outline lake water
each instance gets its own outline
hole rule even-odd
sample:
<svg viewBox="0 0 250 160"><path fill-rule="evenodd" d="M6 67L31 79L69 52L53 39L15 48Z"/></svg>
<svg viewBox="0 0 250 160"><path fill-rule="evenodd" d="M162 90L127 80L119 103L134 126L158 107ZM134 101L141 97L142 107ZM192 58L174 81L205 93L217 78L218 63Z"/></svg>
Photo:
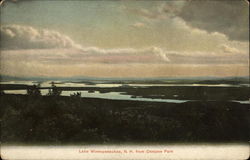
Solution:
<svg viewBox="0 0 250 160"><path fill-rule="evenodd" d="M61 95L64 96L69 96L74 93L79 92L81 93L81 97L96 98L110 99L117 100L125 100L142 101L146 101L161 102L178 103L183 103L188 101L190 100L186 100L168 99L159 99L145 98L139 97L133 98L132 95L127 95L122 92L115 92L101 93L98 91L97 91L90 93L87 91L62 91ZM25 90L5 90L4 92L7 94L23 94L23 95L27 94L27 91ZM41 89L41 93L42 95L46 95L48 94L48 90L46 89Z"/></svg>
<svg viewBox="0 0 250 160"><path fill-rule="evenodd" d="M191 100L167 99L153 98L145 98L137 96L129 95L123 92L115 92L101 93L98 91L91 92L87 91L62 91L62 96L69 96L74 93L79 92L81 93L81 97L98 98L110 99L119 100L123 100L144 101L160 102L179 103L183 103L189 101L193 101ZM129 87L127 86L136 87L140 87L161 86L194 86L219 87L235 87L250 86L247 84L236 85L222 84L130 84L126 85L118 84L98 84L92 85L81 83L73 83L69 82L63 83L59 81L55 81L56 86L61 87L99 87L101 88L106 87L104 88L113 87ZM0 84L19 84L32 85L37 84L37 82L31 81L10 81L6 82L0 82ZM5 90L4 92L7 94L27 94L27 90ZM50 87L52 82L48 81L46 82L41 83L41 87ZM231 101L244 104L250 104L249 100L243 101L233 100L229 100ZM41 94L43 95L47 95L48 93L48 89L41 89ZM173 97L178 97L178 95L173 95ZM157 95L158 97L161 95Z"/></svg>

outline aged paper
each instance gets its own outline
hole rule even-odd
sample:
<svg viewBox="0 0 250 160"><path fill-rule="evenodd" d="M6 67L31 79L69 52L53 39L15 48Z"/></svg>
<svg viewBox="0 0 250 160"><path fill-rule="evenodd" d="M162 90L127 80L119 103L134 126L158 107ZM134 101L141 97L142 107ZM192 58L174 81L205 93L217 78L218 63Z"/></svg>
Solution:
<svg viewBox="0 0 250 160"><path fill-rule="evenodd" d="M97 0L93 1L83 0L1 0L1 6L0 47L1 51L0 58L0 96L1 108L0 112L1 128L1 158L5 160L62 159L149 159L153 160L166 159L247 159L249 155L249 138L250 132L249 103L249 2L245 0L164 0L120 0L116 1L108 0Z"/></svg>

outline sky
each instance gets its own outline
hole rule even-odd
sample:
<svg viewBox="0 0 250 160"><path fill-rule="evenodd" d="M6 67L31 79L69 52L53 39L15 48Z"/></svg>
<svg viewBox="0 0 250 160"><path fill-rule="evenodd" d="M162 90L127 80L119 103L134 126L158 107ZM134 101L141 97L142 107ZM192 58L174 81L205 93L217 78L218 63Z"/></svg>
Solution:
<svg viewBox="0 0 250 160"><path fill-rule="evenodd" d="M1 7L1 18L0 33L1 37L0 74L12 76L31 77L41 76L50 77L71 77L76 76L99 77L160 77L225 76L249 76L249 4L244 0L213 0L209 1L197 0L171 0L167 1L139 0L88 1L52 0L21 0L11 1L6 0Z"/></svg>

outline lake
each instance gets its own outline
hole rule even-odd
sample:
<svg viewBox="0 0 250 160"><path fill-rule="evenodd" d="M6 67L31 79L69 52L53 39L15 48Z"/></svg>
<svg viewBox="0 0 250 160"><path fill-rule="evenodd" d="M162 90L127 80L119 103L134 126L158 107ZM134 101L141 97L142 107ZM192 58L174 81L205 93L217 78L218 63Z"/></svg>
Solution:
<svg viewBox="0 0 250 160"><path fill-rule="evenodd" d="M153 95L148 95L152 97L144 97L140 95L128 94L130 93L115 91L103 92L92 90L94 91L84 90L63 90L61 94L63 96L68 96L72 95L77 92L81 93L81 97L96 98L111 99L118 100L122 100L145 101L158 102L179 103L183 103L189 101L195 101L200 99L180 99L178 94L173 93L172 98L168 98L164 97L166 95L161 95L162 93L157 94ZM127 85L121 84L103 84L105 83L93 84L80 83L66 82L54 81L57 87L81 87L114 88L120 88L129 87L136 90L140 90L140 88L157 87L192 87L205 87L214 87L218 88L227 87L231 88L244 87L249 87L249 84L239 84L235 85L229 84L125 84ZM7 81L3 82L0 82L0 84L11 84L15 85L16 84L30 85L38 84L38 82L32 81ZM27 90L5 90L3 91L7 94L27 94ZM245 104L250 104L249 100L244 100L228 99L228 101L230 101ZM51 81L47 81L45 82L40 83L41 87L51 87ZM47 89L40 89L42 95L47 95L49 90Z"/></svg>

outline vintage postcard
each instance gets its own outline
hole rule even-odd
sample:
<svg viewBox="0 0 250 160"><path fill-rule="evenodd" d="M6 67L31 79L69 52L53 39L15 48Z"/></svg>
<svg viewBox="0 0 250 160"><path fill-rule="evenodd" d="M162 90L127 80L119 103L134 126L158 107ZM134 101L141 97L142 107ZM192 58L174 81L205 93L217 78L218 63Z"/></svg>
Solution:
<svg viewBox="0 0 250 160"><path fill-rule="evenodd" d="M72 159L83 160L124 159L139 160L182 159L247 159L249 155L250 125L249 44L249 2L244 0L90 0L1 0L0 21L0 73L1 77L0 89L1 155L2 160L51 160L60 159L65 160Z"/></svg>

